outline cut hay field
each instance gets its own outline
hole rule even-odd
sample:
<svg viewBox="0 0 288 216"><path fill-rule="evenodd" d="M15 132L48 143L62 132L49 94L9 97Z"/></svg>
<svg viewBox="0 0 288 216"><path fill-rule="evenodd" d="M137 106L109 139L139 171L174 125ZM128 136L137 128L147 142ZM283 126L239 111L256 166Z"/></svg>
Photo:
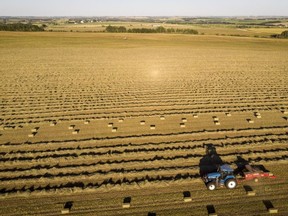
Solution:
<svg viewBox="0 0 288 216"><path fill-rule="evenodd" d="M288 215L288 144L288 40L221 36L157 34L60 33L51 32L29 33L0 32L0 196L0 215L59 215L70 210L70 215L133 216L161 216L168 215L191 216L212 215L213 210L220 215L269 215L268 209L272 204L278 211L278 215ZM257 182L251 181L240 182L236 190L221 189L209 192L200 177L200 168L206 166L205 147L208 143L214 145L223 162L236 169L238 161L245 160L254 165L262 165L276 175L277 179L261 179ZM256 192L256 196L247 196L245 190L249 186ZM192 200L183 198L190 195Z"/></svg>

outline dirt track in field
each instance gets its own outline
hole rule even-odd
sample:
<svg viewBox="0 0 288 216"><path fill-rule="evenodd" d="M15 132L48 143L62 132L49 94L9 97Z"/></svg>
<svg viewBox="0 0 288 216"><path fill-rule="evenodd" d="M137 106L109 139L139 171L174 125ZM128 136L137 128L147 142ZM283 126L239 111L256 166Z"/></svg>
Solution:
<svg viewBox="0 0 288 216"><path fill-rule="evenodd" d="M194 215L206 215L214 207L218 215L230 215L231 208L235 215L267 215L265 204L269 199L279 211L279 215L288 215L287 174L283 171L287 168L288 138L288 83L287 44L286 40L277 40L198 36L194 37L178 36L142 36L136 35L124 41L119 35L99 34L57 34L63 41L56 41L54 33L37 34L1 33L0 47L1 76L0 175L1 206L0 211L5 215L59 215L65 202L72 201L71 214L80 215ZM261 179L259 183L249 182L240 183L236 190L220 189L214 192L208 192L200 178L201 169L215 169L204 164L206 144L214 144L221 159L235 168L240 159L259 165L263 165L276 175L276 179ZM256 191L256 196L247 197L243 185L248 185ZM121 208L124 197L131 197L131 208ZM183 194L189 191L193 201L183 202ZM17 45L3 42L9 38Z"/></svg>

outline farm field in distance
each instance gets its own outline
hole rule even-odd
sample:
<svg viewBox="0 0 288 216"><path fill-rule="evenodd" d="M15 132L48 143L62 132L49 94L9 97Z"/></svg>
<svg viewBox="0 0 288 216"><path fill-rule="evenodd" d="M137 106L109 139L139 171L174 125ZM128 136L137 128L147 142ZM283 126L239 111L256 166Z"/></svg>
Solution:
<svg viewBox="0 0 288 216"><path fill-rule="evenodd" d="M0 215L60 215L65 203L71 207L70 215L80 215L123 216L206 215L214 209L218 215L253 215L269 215L268 209L270 201L278 211L278 215L288 215L288 175L287 171L288 135L288 40L264 38L219 36L211 35L103 33L67 32L0 32L0 72L1 76L0 95ZM259 179L259 182L243 181L233 190L222 188L215 191L208 191L199 174L207 158L204 147L209 144L214 145L221 159L235 169L242 159L256 165L263 165L278 178L272 179ZM246 196L246 187L250 187L256 192L256 196ZM186 195L191 195L191 200L183 202Z"/></svg>

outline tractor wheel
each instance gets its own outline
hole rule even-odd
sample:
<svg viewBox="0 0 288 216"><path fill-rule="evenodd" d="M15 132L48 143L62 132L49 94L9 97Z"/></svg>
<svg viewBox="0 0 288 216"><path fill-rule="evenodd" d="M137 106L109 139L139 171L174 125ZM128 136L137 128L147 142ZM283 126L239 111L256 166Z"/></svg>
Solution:
<svg viewBox="0 0 288 216"><path fill-rule="evenodd" d="M234 189L237 185L237 181L234 179L228 179L225 183L226 188L230 189Z"/></svg>
<svg viewBox="0 0 288 216"><path fill-rule="evenodd" d="M211 191L216 189L216 185L215 182L208 182L206 185L209 191L210 189Z"/></svg>

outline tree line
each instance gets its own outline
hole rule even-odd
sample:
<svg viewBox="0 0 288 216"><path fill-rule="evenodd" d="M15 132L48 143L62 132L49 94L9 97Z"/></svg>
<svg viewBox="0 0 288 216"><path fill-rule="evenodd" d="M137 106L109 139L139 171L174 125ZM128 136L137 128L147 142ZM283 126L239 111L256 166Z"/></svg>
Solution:
<svg viewBox="0 0 288 216"><path fill-rule="evenodd" d="M288 38L288 30L285 31L284 31L280 34L276 34L270 36L273 38Z"/></svg>
<svg viewBox="0 0 288 216"><path fill-rule="evenodd" d="M173 33L192 34L198 34L198 31L191 29L179 29L169 28L167 29L161 26L160 26L156 28L136 28L126 29L126 27L122 26L112 26L110 25L106 27L106 32L117 33L155 33Z"/></svg>
<svg viewBox="0 0 288 216"><path fill-rule="evenodd" d="M23 31L27 32L27 31L29 32L44 31L44 26L38 27L40 26L30 24L16 23L12 24L0 24L0 31Z"/></svg>

